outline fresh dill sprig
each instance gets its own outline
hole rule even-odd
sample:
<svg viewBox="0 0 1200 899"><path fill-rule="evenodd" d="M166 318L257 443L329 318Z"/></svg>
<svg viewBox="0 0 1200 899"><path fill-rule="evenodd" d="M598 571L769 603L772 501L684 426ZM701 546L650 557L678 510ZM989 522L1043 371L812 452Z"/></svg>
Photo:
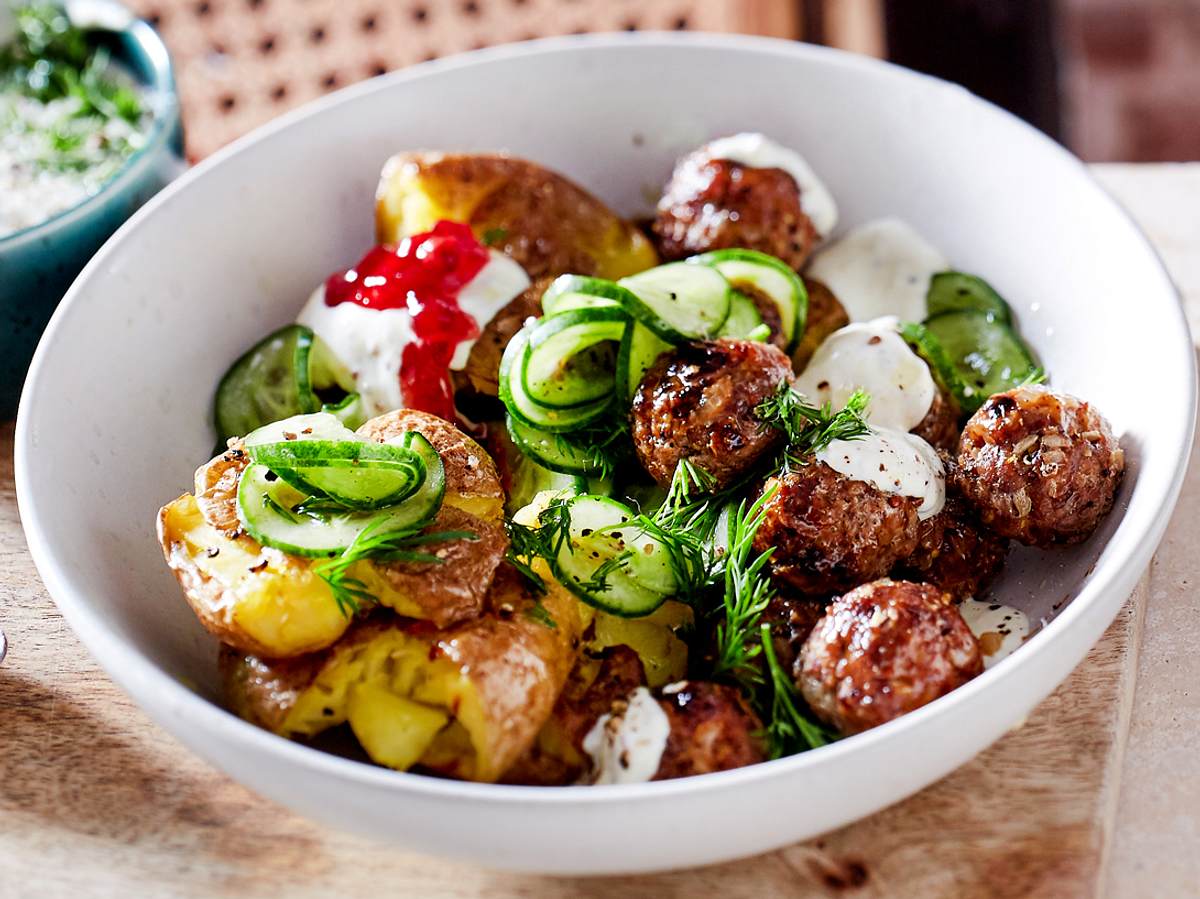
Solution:
<svg viewBox="0 0 1200 899"><path fill-rule="evenodd" d="M357 612L364 606L378 601L361 580L350 576L349 571L354 564L369 559L374 561L442 564L443 560L432 553L418 551L415 547L454 540L477 540L479 535L469 531L440 531L420 533L430 522L423 522L410 528L376 533L378 523L363 530L347 548L338 556L315 563L311 570L328 585L341 613L347 617Z"/></svg>
<svg viewBox="0 0 1200 899"><path fill-rule="evenodd" d="M765 664L768 679L762 691L769 694L769 703L761 702L767 708L765 734L769 757L773 759L825 745L836 739L836 735L806 716L797 703L796 690L792 679L780 664L774 650L770 625L766 623L760 623L759 643Z"/></svg>
<svg viewBox="0 0 1200 899"><path fill-rule="evenodd" d="M870 399L866 392L856 389L843 408L834 413L829 401L819 407L809 404L804 396L793 389L789 382L783 380L774 395L764 400L756 407L755 414L764 423L784 433L787 441L784 464L803 464L806 459L826 448L834 441L858 439L870 433L870 428L865 418L865 411Z"/></svg>
<svg viewBox="0 0 1200 899"><path fill-rule="evenodd" d="M621 461L629 456L631 447L628 422L625 416L605 416L597 423L569 433L556 433L554 437L557 450L564 455L579 455L583 457L592 477L603 479L610 478L618 468Z"/></svg>
<svg viewBox="0 0 1200 899"><path fill-rule="evenodd" d="M773 492L765 492L748 508L744 500L729 518L727 539L728 545L722 559L722 619L716 627L717 644L713 669L714 677L730 677L748 690L753 691L762 684L762 674L755 663L762 652L762 647L755 637L757 628L774 592L765 570L771 554L769 550L752 557L753 541L763 521L766 504Z"/></svg>
<svg viewBox="0 0 1200 899"><path fill-rule="evenodd" d="M509 542L506 558L538 593L545 594L547 590L544 580L532 567L532 562L539 557L552 565L564 543L569 541L570 515L567 506L567 498L562 496L553 498L540 515L536 526L525 525L508 518L504 519Z"/></svg>

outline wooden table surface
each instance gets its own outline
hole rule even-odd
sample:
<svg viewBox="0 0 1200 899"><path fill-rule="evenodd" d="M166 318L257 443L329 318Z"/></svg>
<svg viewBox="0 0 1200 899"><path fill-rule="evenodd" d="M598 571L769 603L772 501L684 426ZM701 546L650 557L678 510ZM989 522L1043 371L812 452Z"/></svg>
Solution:
<svg viewBox="0 0 1200 899"><path fill-rule="evenodd" d="M1200 896L1200 751L1200 605L1193 586L1200 577L1200 560L1194 550L1200 531L1200 472L1192 471L1170 530L1149 571L1101 642L1066 682L1024 724L956 773L901 804L818 840L742 862L658 876L585 880L504 874L429 859L317 826L246 790L193 756L153 724L105 678L57 613L27 555L13 494L10 425L0 425L0 617L12 646L0 670L0 896L403 896L426 897L752 896L955 897L994 896ZM1185 295L1195 334L1200 320L1200 166L1097 166L1097 174L1149 232Z"/></svg>

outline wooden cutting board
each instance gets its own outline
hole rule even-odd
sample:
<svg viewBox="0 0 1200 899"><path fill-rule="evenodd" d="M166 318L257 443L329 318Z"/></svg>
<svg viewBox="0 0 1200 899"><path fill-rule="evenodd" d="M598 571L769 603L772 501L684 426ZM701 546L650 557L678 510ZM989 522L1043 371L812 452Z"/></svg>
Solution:
<svg viewBox="0 0 1200 899"><path fill-rule="evenodd" d="M1117 894L1129 895L1147 866L1163 875L1157 886L1189 884L1195 868L1183 834L1170 830L1160 842L1161 866L1125 835L1120 869L1106 870L1122 800L1120 786L1135 685L1152 580L1144 579L1103 639L1074 674L1017 729L950 777L888 810L817 840L739 863L649 877L579 880L502 874L421 857L314 825L251 793L197 759L149 721L98 669L59 616L31 564L20 529L12 486L12 424L0 426L0 617L11 641L10 655L0 667L0 896L259 896L390 895L424 897L520 896L541 899L619 895L666 897L852 896L856 897L1095 896L1111 881ZM1174 233L1179 219L1165 212L1200 200L1200 171L1186 176L1196 195L1163 188L1169 169L1104 170L1105 179L1135 201L1151 188L1162 195L1148 214L1165 229L1150 232L1168 254L1200 252L1200 232ZM1154 770L1153 743L1141 741L1140 793L1171 783L1181 803L1195 803L1200 766L1181 784L1174 772ZM1200 571L1186 547L1194 544L1177 530L1168 536L1175 579ZM1138 686L1139 705L1172 686L1169 673ZM1182 503L1200 503L1200 482L1193 478ZM1142 803L1131 814L1165 813ZM1156 887L1154 895L1185 894ZM1189 298L1200 309L1200 290Z"/></svg>

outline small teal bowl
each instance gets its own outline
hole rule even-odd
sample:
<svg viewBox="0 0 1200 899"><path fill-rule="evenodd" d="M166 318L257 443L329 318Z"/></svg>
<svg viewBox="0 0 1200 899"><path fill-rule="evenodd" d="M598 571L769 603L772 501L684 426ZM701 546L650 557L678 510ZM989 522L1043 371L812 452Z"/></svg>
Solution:
<svg viewBox="0 0 1200 899"><path fill-rule="evenodd" d="M94 253L131 214L183 170L182 128L173 72L167 49L153 29L145 22L130 18L128 24L109 32L96 32L98 41L110 46L114 56L126 65L141 82L150 88L155 117L146 143L95 195L36 225L0 238L0 420L13 417L30 359L46 325L63 294ZM92 3L92 7L109 6L117 21L130 15L115 3Z"/></svg>

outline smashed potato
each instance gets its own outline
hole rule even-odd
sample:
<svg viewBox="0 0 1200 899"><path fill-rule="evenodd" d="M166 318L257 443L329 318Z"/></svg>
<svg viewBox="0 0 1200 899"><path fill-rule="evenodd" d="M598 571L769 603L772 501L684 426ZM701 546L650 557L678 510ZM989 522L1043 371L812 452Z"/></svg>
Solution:
<svg viewBox="0 0 1200 899"><path fill-rule="evenodd" d="M484 617L440 632L426 624L379 616L361 622L330 650L298 659L272 661L227 650L221 659L230 706L244 718L286 737L311 737L331 727L347 722L368 755L377 763L402 770L416 765L451 777L486 782L497 780L530 747L551 711L576 658L580 630L579 603L547 577L548 592L539 598L512 566L502 565L495 575Z"/></svg>
<svg viewBox="0 0 1200 899"><path fill-rule="evenodd" d="M287 658L327 648L345 634L351 621L341 612L326 583L312 572L313 561L262 546L241 531L236 502L238 477L249 460L236 444L197 471L194 495L184 495L159 511L158 532L164 555L201 623L218 638L243 652L271 659ZM492 577L508 546L503 526L503 492L493 461L480 446L448 422L424 413L401 409L372 420L359 429L365 436L382 442L409 431L420 431L440 453L446 473L446 492L441 511L428 530L464 530L476 533L477 539L428 544L424 549L442 558L442 564L363 560L348 572L384 605L407 617L428 620L440 628L474 618L482 613Z"/></svg>
<svg viewBox="0 0 1200 899"><path fill-rule="evenodd" d="M431 229L439 219L468 223L480 239L513 257L533 279L570 272L615 279L655 266L657 259L648 239L590 194L561 175L528 161L499 154L470 154L407 152L394 155L384 166L376 196L376 230L379 243L396 243L403 237Z"/></svg>

